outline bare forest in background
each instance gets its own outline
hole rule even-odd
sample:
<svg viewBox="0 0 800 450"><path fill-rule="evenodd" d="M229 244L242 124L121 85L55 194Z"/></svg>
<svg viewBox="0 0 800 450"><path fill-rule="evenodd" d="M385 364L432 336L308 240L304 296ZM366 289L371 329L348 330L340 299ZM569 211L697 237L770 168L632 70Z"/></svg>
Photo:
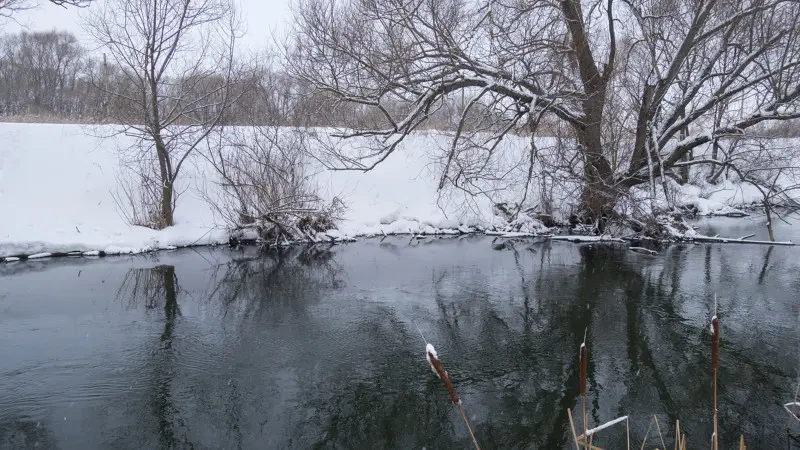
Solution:
<svg viewBox="0 0 800 450"><path fill-rule="evenodd" d="M108 94L111 90L132 92L135 88L123 68L113 63L107 54L91 54L72 33L56 30L47 32L24 32L0 36L0 121L40 123L113 123L115 117L121 116L130 105L119 98ZM364 107L342 104L331 96L321 92L315 92L305 83L283 72L267 58L257 62L254 76L241 83L247 83L240 88L247 92L234 102L224 119L225 125L253 125L253 118L260 125L311 127L327 127L358 123L365 127L373 125L376 120L372 111ZM453 95L443 103L426 128L431 129L454 130L461 114L463 98ZM169 82L172 89L185 95L185 87L191 80L176 79ZM201 122L211 111L195 111L196 117L182 120ZM190 95L200 98L207 93L194 86ZM213 79L205 81L205 90L210 91L216 87ZM399 112L404 106L399 103L394 106Z"/></svg>

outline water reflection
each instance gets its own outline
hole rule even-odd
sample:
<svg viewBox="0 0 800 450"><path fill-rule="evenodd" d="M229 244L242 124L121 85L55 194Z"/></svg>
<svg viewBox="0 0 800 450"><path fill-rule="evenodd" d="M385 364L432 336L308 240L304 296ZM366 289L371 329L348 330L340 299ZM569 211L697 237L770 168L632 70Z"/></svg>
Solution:
<svg viewBox="0 0 800 450"><path fill-rule="evenodd" d="M266 254L219 251L198 257L188 253L146 267L124 268L110 294L116 301L80 306L102 320L75 321L81 332L98 336L90 341L76 340L73 348L89 347L89 342L106 341L111 353L95 352L80 358L74 350L32 362L15 352L0 361L0 379L10 382L9 395L0 394L0 447L41 418L48 431L35 438L53 447L228 448L465 448L471 445L462 421L424 359L424 338L435 344L462 398L477 437L483 448L570 448L568 409L579 406L577 348L588 328L590 348L588 412L593 425L628 413L635 444L644 437L651 414L659 414L665 437L679 418L692 448L706 444L711 432L711 379L708 324L717 292L723 328L720 382L720 425L725 448L744 433L753 449L785 446L785 417L778 403L789 398L798 360L800 306L794 301L799 265L791 249L763 247L671 246L655 257L629 252L626 247L470 238L421 242L390 238L345 246L297 248ZM94 384L125 383L125 390L107 390L96 396L81 383L46 368L49 360L70 368L62 373L89 373ZM68 339L62 326L48 326L43 314L30 320L48 339L19 341L33 354L47 342ZM619 448L625 432L611 428L596 443L605 448ZM72 402L70 421L54 422L48 415ZM85 266L80 281L95 276L96 267ZM0 294L23 298L25 290L11 289ZM45 398L33 386L54 386ZM105 327L105 321L124 320L123 326ZM99 439L83 443L88 429Z"/></svg>
<svg viewBox="0 0 800 450"><path fill-rule="evenodd" d="M57 441L52 431L38 422L18 417L4 417L0 424L0 448L21 449L57 448Z"/></svg>
<svg viewBox="0 0 800 450"><path fill-rule="evenodd" d="M251 255L234 259L223 264L216 266L211 277L212 288L208 298L211 303L220 305L224 314L235 314L251 320L261 314L277 314L273 321L281 321L283 313L301 314L310 302L317 302L320 296L319 291L328 288L332 289L342 287L343 283L340 277L341 268L335 261L331 245L285 248L278 251Z"/></svg>
<svg viewBox="0 0 800 450"><path fill-rule="evenodd" d="M163 310L163 315L158 319L163 321L163 330L151 347L149 360L145 362L145 373L147 379L145 391L146 401L157 424L158 441L161 448L176 448L191 447L188 441L173 392L173 386L176 374L177 357L173 345L176 323L181 314L178 302L179 285L174 265L159 265L152 268L135 268L128 271L117 293L118 299L133 310L142 304L146 310Z"/></svg>

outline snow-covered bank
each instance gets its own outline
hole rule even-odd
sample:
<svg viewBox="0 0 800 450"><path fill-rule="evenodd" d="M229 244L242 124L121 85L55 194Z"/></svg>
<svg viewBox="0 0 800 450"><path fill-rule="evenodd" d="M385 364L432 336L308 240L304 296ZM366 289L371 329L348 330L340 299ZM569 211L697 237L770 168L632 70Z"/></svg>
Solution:
<svg viewBox="0 0 800 450"><path fill-rule="evenodd" d="M101 252L108 254L132 253L183 246L227 243L229 236L225 223L204 200L201 192L214 193L215 174L202 158L195 157L180 175L177 188L181 193L175 213L176 226L159 231L127 224L115 199L120 171L119 148L131 144L122 137L104 139L96 136L110 130L81 125L0 123L0 209L3 219L0 229L0 257L48 253ZM324 233L322 239L404 233L444 234L491 230L531 235L548 232L541 222L526 216L512 223L496 213L495 202L518 200L518 187L509 183L492 186L489 195L469 198L464 194L450 193L442 199L437 192L439 170L436 157L449 145L448 136L435 133L419 133L409 137L390 158L370 172L315 170L315 181L325 198L339 196L347 207L337 230ZM758 200L758 190L729 183L711 187L682 186L679 203L696 205L701 214L717 213ZM526 138L510 137L501 144L509 166L519 165L529 147ZM528 198L537 198L533 192Z"/></svg>
<svg viewBox="0 0 800 450"><path fill-rule="evenodd" d="M0 211L4 217L0 230L0 257L37 254L99 251L108 254L134 253L182 246L227 243L229 236L224 222L203 199L202 191L214 193L215 174L202 158L195 157L180 175L177 188L181 193L175 212L175 226L160 231L129 225L123 218L116 196L120 166L119 149L130 143L125 137L101 138L109 129L81 125L0 123ZM430 148L446 144L443 136L421 134L413 137L386 163L367 173L316 169L315 182L326 197L338 196L345 202L346 210L337 230L326 234L335 238L404 233L457 233L496 228L504 222L493 215L492 200L479 198L466 205L458 201L440 203L436 191L437 180L431 167ZM540 232L541 223L535 222L515 224L513 231Z"/></svg>
<svg viewBox="0 0 800 450"><path fill-rule="evenodd" d="M0 127L0 209L3 219L0 229L0 256L96 250L111 254L138 252L169 247L223 242L227 240L227 232L216 223L212 213L199 196L189 191L179 201L177 226L158 231L128 225L121 216L114 197L120 166L115 142L94 137L91 128L75 125L12 124L2 123Z"/></svg>

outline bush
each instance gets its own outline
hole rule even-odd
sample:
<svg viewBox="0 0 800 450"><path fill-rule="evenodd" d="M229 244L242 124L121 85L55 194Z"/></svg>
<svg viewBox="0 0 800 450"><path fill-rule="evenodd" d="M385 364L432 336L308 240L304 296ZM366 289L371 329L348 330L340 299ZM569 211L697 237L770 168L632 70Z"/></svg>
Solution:
<svg viewBox="0 0 800 450"><path fill-rule="evenodd" d="M258 233L259 238L269 241L314 239L314 234L335 228L335 221L340 217L344 204L335 196L330 202L322 198L308 171L306 137L302 132L263 126L225 128L211 138L205 155L215 169L220 178L217 195L204 195L214 209L233 230L252 230Z"/></svg>

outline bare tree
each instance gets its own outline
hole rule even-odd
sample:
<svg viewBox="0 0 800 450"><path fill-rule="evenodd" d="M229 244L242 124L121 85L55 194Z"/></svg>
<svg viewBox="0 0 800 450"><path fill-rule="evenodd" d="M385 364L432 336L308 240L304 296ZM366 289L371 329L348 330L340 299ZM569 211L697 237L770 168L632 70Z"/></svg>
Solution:
<svg viewBox="0 0 800 450"><path fill-rule="evenodd" d="M30 0L0 0L0 18L13 18L13 14L16 12L33 8L36 5ZM68 6L76 6L80 7L87 6L93 0L47 0L51 3L56 5L65 7Z"/></svg>
<svg viewBox="0 0 800 450"><path fill-rule="evenodd" d="M85 29L106 49L125 82L111 85L102 80L96 80L96 87L125 106L112 110L110 120L119 124L118 131L137 140L124 154L129 160L146 163L137 165L144 170L136 175L145 182L156 182L160 192L158 205L146 205L156 216L147 223L158 228L173 225L177 194L175 183L188 158L223 119L230 106L237 98L237 79L242 73L235 65L234 53L239 20L229 0L108 0L90 12Z"/></svg>
<svg viewBox="0 0 800 450"><path fill-rule="evenodd" d="M465 187L498 157L499 144L509 133L532 132L535 137L542 117L565 125L570 138L561 140L559 168L567 168L581 184L580 214L589 220L612 212L618 200L635 186L672 176L677 164L705 154L718 140L729 136L748 137L748 130L764 122L800 118L800 3L793 0L746 0L740 3L721 0L491 0L474 2L467 0L301 0L298 5L293 37L285 63L294 75L337 101L334 106L355 105L371 111L377 125L368 127L351 122L337 136L370 141L369 149L340 146L330 149L339 159L339 168L369 170L387 158L411 132L421 128L452 94L467 97L449 151L442 156L442 185ZM527 183L539 173L536 145L531 145ZM492 112L475 117L466 113L474 108ZM408 107L394 110L386 105L401 101Z"/></svg>

